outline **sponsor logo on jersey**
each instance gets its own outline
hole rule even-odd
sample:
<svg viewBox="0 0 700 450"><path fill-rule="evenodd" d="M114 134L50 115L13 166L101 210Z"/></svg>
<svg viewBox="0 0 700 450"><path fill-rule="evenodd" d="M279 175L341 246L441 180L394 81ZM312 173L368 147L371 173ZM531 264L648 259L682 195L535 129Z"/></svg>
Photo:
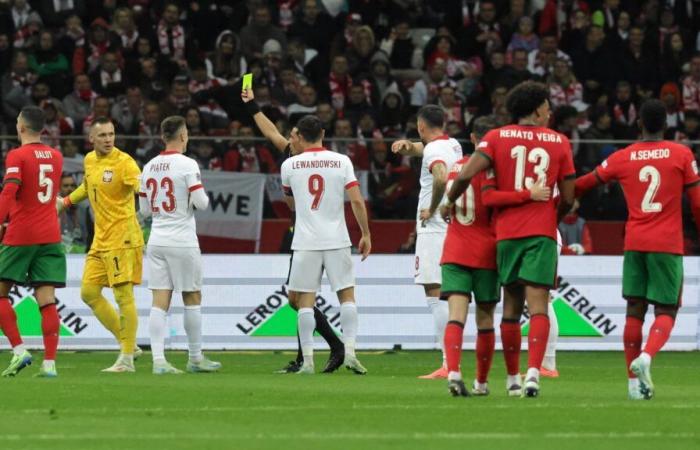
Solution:
<svg viewBox="0 0 700 450"><path fill-rule="evenodd" d="M611 334L618 326L611 318L601 311L593 301L586 297L574 286L562 277L558 277L558 288L552 292L553 300L552 304L559 324L559 336L591 337L603 337ZM523 336L527 335L529 331L529 316L526 311L521 322Z"/></svg>
<svg viewBox="0 0 700 450"><path fill-rule="evenodd" d="M287 337L297 336L297 313L288 302L288 293L284 285L271 294L255 308L245 315L243 319L235 325L245 335L260 337L279 336ZM340 327L340 312L333 313L331 303L321 295L317 293L315 306L325 314L332 327L339 333Z"/></svg>
<svg viewBox="0 0 700 450"><path fill-rule="evenodd" d="M113 171L108 169L103 171L103 181L104 183L108 183L112 182L113 176Z"/></svg>

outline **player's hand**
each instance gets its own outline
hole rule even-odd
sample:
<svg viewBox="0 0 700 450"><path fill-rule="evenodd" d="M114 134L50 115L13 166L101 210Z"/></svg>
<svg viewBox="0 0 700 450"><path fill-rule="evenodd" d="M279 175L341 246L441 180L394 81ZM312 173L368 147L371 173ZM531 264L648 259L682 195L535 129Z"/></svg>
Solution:
<svg viewBox="0 0 700 450"><path fill-rule="evenodd" d="M567 246L569 250L573 252L577 255L582 255L586 252L585 251L582 245L578 243L574 243Z"/></svg>
<svg viewBox="0 0 700 450"><path fill-rule="evenodd" d="M428 209L422 209L419 214L419 218L421 221L423 226L425 226L425 222L427 222L434 215L435 211L431 211Z"/></svg>
<svg viewBox="0 0 700 450"><path fill-rule="evenodd" d="M533 201L545 202L549 200L551 196L551 189L544 184L544 180L540 177L535 184L530 188L530 196Z"/></svg>
<svg viewBox="0 0 700 450"><path fill-rule="evenodd" d="M451 205L443 204L440 208L440 212L441 216L445 222L450 223L452 217L454 206L455 205Z"/></svg>
<svg viewBox="0 0 700 450"><path fill-rule="evenodd" d="M1 224L0 227L0 243L3 240L6 229L6 224Z"/></svg>
<svg viewBox="0 0 700 450"><path fill-rule="evenodd" d="M56 209L59 214L63 212L65 208L64 204L64 200L62 197L57 195L56 198Z"/></svg>
<svg viewBox="0 0 700 450"><path fill-rule="evenodd" d="M392 142L391 151L396 154L397 153L403 155L407 154L412 148L412 144L410 140L402 139L403 140L398 140L393 143Z"/></svg>
<svg viewBox="0 0 700 450"><path fill-rule="evenodd" d="M369 255L371 251L371 239L370 235L363 235L360 240L358 246L359 251L362 255L361 261L364 261Z"/></svg>
<svg viewBox="0 0 700 450"><path fill-rule="evenodd" d="M254 100L254 95L252 89L246 89L241 92L241 98L244 103L247 103L253 100Z"/></svg>

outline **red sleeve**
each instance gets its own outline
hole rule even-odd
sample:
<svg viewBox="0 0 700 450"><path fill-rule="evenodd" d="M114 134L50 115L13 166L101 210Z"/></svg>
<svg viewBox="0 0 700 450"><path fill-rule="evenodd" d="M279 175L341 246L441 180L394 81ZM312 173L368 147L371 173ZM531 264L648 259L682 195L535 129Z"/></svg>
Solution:
<svg viewBox="0 0 700 450"><path fill-rule="evenodd" d="M580 197L588 191L596 186L601 183L601 181L597 174L597 169L593 171L576 179L575 186L575 197Z"/></svg>
<svg viewBox="0 0 700 450"><path fill-rule="evenodd" d="M5 183L9 180L13 180L18 181L21 185L23 172L23 162L21 157L18 151L11 151L7 154L5 165L6 169L3 181Z"/></svg>
<svg viewBox="0 0 700 450"><path fill-rule="evenodd" d="M700 178L698 175L698 170L697 163L692 153L688 148L684 153L684 162L683 167L684 181L684 185L687 189L700 182Z"/></svg>
<svg viewBox="0 0 700 450"><path fill-rule="evenodd" d="M16 183L10 182L11 183L6 183L0 195L0 224L4 223L7 216L14 206L16 202L16 197L20 186Z"/></svg>
<svg viewBox="0 0 700 450"><path fill-rule="evenodd" d="M525 203L530 199L530 191L526 190L520 191L499 191L489 185L488 187L482 190L481 197L483 204L488 207L498 207L518 205Z"/></svg>
<svg viewBox="0 0 700 450"><path fill-rule="evenodd" d="M495 144L497 136L497 130L492 130L487 133L482 139L476 147L476 151L487 157L491 162L492 167L493 165L495 150Z"/></svg>

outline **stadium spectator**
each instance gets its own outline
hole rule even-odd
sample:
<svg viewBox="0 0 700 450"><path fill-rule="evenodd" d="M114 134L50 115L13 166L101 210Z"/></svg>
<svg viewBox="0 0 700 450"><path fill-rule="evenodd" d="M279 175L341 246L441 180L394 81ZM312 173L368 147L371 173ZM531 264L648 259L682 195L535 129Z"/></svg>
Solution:
<svg viewBox="0 0 700 450"><path fill-rule="evenodd" d="M94 101L91 113L82 121L82 131L85 138L85 148L88 149L93 148L87 138L89 136L92 125L97 119L110 118L110 102L108 98L103 96L97 96Z"/></svg>
<svg viewBox="0 0 700 450"><path fill-rule="evenodd" d="M267 146L256 142L251 139L255 137L255 133L253 128L249 126L243 126L238 131L237 138L232 142L232 146L225 152L223 159L223 170L229 171L253 173L279 173L279 168L273 154Z"/></svg>
<svg viewBox="0 0 700 450"><path fill-rule="evenodd" d="M349 70L348 61L346 57L342 55L338 55L333 58L330 74L328 78L328 89L330 93L331 102L335 110L340 113L344 109L347 96L349 95L350 88L353 84L353 80L349 74ZM255 98L258 98L257 93Z"/></svg>
<svg viewBox="0 0 700 450"><path fill-rule="evenodd" d="M74 127L73 121L63 113L60 103L56 103L53 99L45 99L38 105L44 110L45 116L45 126L42 135L42 142L50 146L59 150L61 149L61 144L60 137L66 135L73 135Z"/></svg>
<svg viewBox="0 0 700 450"><path fill-rule="evenodd" d="M73 54L72 63L72 69L74 74L86 73L91 74L98 69L102 55L111 50L116 51L120 45L119 39L115 36L109 35L109 25L103 18L97 18L91 24L87 39L84 39L82 45L77 46Z"/></svg>
<svg viewBox="0 0 700 450"><path fill-rule="evenodd" d="M72 15L84 16L86 12L86 0L73 0L65 1L41 0L39 3L39 10L47 25L54 28L58 28L65 22L66 18Z"/></svg>
<svg viewBox="0 0 700 450"><path fill-rule="evenodd" d="M528 70L533 74L544 78L550 74L555 63L559 59L563 59L570 62L570 56L558 48L558 43L557 36L549 34L541 37L539 48L530 52L528 56Z"/></svg>
<svg viewBox="0 0 700 450"><path fill-rule="evenodd" d="M29 56L29 66L32 71L48 82L52 92L62 96L68 93L65 86L69 84L69 63L66 57L55 48L53 34L49 30L44 30L39 33L39 44L34 51Z"/></svg>
<svg viewBox="0 0 700 450"><path fill-rule="evenodd" d="M262 51L263 44L272 39L278 42L284 50L286 46L287 40L284 32L279 27L273 26L271 12L268 6L260 5L254 9L252 16L252 22L241 29L240 33L241 49L246 58L250 61L251 57L261 59L263 56Z"/></svg>
<svg viewBox="0 0 700 450"><path fill-rule="evenodd" d="M442 59L436 59L432 65L428 66L427 74L415 83L411 91L411 106L417 109L426 104L433 102L437 97L440 85L447 81L446 66L446 61Z"/></svg>
<svg viewBox="0 0 700 450"><path fill-rule="evenodd" d="M84 253L88 244L88 228L90 221L90 217L89 206L86 202L82 202L65 209L59 214L59 221L61 229L61 240L64 246L65 253ZM60 180L60 195L64 198L71 194L78 187L74 176L68 173L63 173Z"/></svg>
<svg viewBox="0 0 700 450"><path fill-rule="evenodd" d="M182 68L187 66L186 58L187 54L187 41L185 29L180 22L180 9L177 3L169 2L164 6L161 18L157 25L155 30L160 54L164 55L169 58L171 62Z"/></svg>
<svg viewBox="0 0 700 450"><path fill-rule="evenodd" d="M320 102L317 107L316 114L321 121L327 137L332 137L329 134L334 127L334 123L336 119L337 115L335 110L330 103L324 102Z"/></svg>
<svg viewBox="0 0 700 450"><path fill-rule="evenodd" d="M306 47L315 49L319 53L320 57L327 60L330 52L331 40L327 37L333 35L334 24L331 18L320 6L318 0L302 0L301 2L299 17L289 29L288 35L301 41Z"/></svg>
<svg viewBox="0 0 700 450"><path fill-rule="evenodd" d="M366 78L368 74L372 57L377 49L376 41L374 33L369 26L360 26L355 31L352 42L345 53L348 63L349 71L352 76L358 78Z"/></svg>
<svg viewBox="0 0 700 450"><path fill-rule="evenodd" d="M677 84L673 82L666 82L661 88L659 96L660 100L665 104L667 114L666 125L666 135L672 133L682 125L684 117L684 113L682 109L681 100L681 93Z"/></svg>
<svg viewBox="0 0 700 450"><path fill-rule="evenodd" d="M3 111L8 118L16 118L22 108L30 102L30 98L31 88L37 80L36 74L30 70L29 63L26 53L17 50L14 55L11 65L10 70L5 73L0 81L0 90L3 107Z"/></svg>
<svg viewBox="0 0 700 450"><path fill-rule="evenodd" d="M686 110L700 111L700 54L693 56L690 61L690 70L688 75L683 80L683 103Z"/></svg>
<svg viewBox="0 0 700 450"><path fill-rule="evenodd" d="M460 56L469 57L476 55L483 59L487 59L488 54L495 49L504 46L504 37L505 33L501 25L497 20L496 2L492 0L484 0L479 2L479 11L476 20L464 29L463 35L458 37L462 45L457 51Z"/></svg>
<svg viewBox="0 0 700 450"><path fill-rule="evenodd" d="M110 98L114 98L125 93L125 82L124 75L119 65L119 57L117 53L113 51L109 51L100 56L100 64L91 76L91 83L98 94Z"/></svg>
<svg viewBox="0 0 700 450"><path fill-rule="evenodd" d="M138 40L141 35L136 25L134 18L134 14L132 10L128 8L123 7L115 10L112 22L112 31L121 39L121 48L122 54L126 57L130 54L135 53L137 49L137 44Z"/></svg>
<svg viewBox="0 0 700 450"><path fill-rule="evenodd" d="M398 18L394 24L389 35L381 41L380 48L388 57L390 62L389 67L396 69L409 69L414 68L413 63L413 57L415 48L413 42L410 32L410 26L409 21L404 18Z"/></svg>
<svg viewBox="0 0 700 450"><path fill-rule="evenodd" d="M613 140L614 136L611 130L612 118L607 108L603 107L596 107L591 113L591 125L582 135L583 139L600 141ZM607 144L603 143L586 143L579 151L575 160L577 169L582 173L587 173L603 160L603 150Z"/></svg>
<svg viewBox="0 0 700 450"><path fill-rule="evenodd" d="M63 102L66 115L70 117L74 123L82 128L82 123L89 114L96 98L98 94L92 90L90 79L86 74L79 74L75 76L73 86L73 92L64 97Z"/></svg>
<svg viewBox="0 0 700 450"><path fill-rule="evenodd" d="M404 98L398 88L389 88L384 95L380 106L379 125L383 136L397 138L404 135L404 125L406 122L406 116L404 108Z"/></svg>
<svg viewBox="0 0 700 450"><path fill-rule="evenodd" d="M684 70L690 59L690 53L685 44L681 32L674 32L667 37L663 44L663 52L661 68L661 79L665 82L672 82L676 83L683 78Z"/></svg>
<svg viewBox="0 0 700 450"><path fill-rule="evenodd" d="M142 164L148 161L157 155L162 149L159 126L161 121L162 115L160 107L158 103L153 101L144 102L142 116L143 118L139 124L138 133L141 139L136 150L136 159Z"/></svg>
<svg viewBox="0 0 700 450"><path fill-rule="evenodd" d="M288 44L287 52L293 66L297 74L302 77L308 82L318 87L321 80L328 71L328 59L324 59L319 55L318 51L312 48L307 48L303 41L299 39L291 39Z"/></svg>
<svg viewBox="0 0 700 450"><path fill-rule="evenodd" d="M126 89L126 95L120 97L118 101L113 104L110 115L124 134L131 135L136 135L139 131L139 124L143 118L142 112L144 103L143 96L141 90L138 86L131 86Z"/></svg>
<svg viewBox="0 0 700 450"><path fill-rule="evenodd" d="M291 123L295 123L302 117L307 114L315 114L317 110L317 95L316 91L312 85L305 85L300 87L299 86L298 101L290 104L287 110L287 115Z"/></svg>
<svg viewBox="0 0 700 450"><path fill-rule="evenodd" d="M610 87L610 72L611 62L609 49L604 44L605 34L602 28L598 26L591 26L588 30L584 38L572 47L571 55L573 66L572 68L575 76L581 83L584 89L583 98L585 101L592 102Z"/></svg>
<svg viewBox="0 0 700 450"><path fill-rule="evenodd" d="M208 73L209 77L215 77L224 79L231 83L236 81L239 77L247 71L247 63L242 53L238 36L230 30L224 30L219 35L216 40L214 53L212 58L206 60Z"/></svg>
<svg viewBox="0 0 700 450"><path fill-rule="evenodd" d="M461 127L465 127L469 120L467 113L461 100L457 96L455 86L449 83L440 87L438 102L438 105L442 107L445 112L445 122L455 122Z"/></svg>
<svg viewBox="0 0 700 450"><path fill-rule="evenodd" d="M356 170L365 170L369 169L369 155L368 150L363 141L357 140L355 138L351 121L347 119L340 119L335 122L333 137L343 140L335 141L331 144L330 149L338 153L344 154L350 158Z"/></svg>
<svg viewBox="0 0 700 450"><path fill-rule="evenodd" d="M534 32L534 20L529 16L523 16L518 20L517 27L517 31L512 36L507 48L508 58L512 57L512 52L516 50L523 50L529 53L539 48L540 40L538 36Z"/></svg>
<svg viewBox="0 0 700 450"><path fill-rule="evenodd" d="M561 58L556 60L553 71L549 77L548 81L550 96L550 102L553 109L563 105L569 105L576 101L582 101L583 97L583 87L572 72L569 63L565 59Z"/></svg>
<svg viewBox="0 0 700 450"><path fill-rule="evenodd" d="M630 83L635 94L641 98L650 98L658 87L659 69L659 65L653 53L644 46L644 34L643 29L637 26L633 26L630 30L628 43L622 55L621 65L621 77Z"/></svg>
<svg viewBox="0 0 700 450"><path fill-rule="evenodd" d="M637 127L638 113L637 108L632 97L632 87L630 83L626 81L619 81L617 85L614 98L611 109L611 113L613 120L613 132L616 139L635 139L638 134L638 125Z"/></svg>

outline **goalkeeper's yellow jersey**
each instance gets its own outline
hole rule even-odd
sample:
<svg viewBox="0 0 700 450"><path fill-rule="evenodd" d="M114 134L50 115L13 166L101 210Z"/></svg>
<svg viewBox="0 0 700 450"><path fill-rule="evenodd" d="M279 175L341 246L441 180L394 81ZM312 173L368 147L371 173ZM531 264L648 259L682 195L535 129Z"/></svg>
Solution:
<svg viewBox="0 0 700 450"><path fill-rule="evenodd" d="M105 251L144 246L143 235L136 216L136 205L135 196L138 192L140 180L140 170L133 158L115 147L107 156L99 156L94 150L87 154L84 161L84 178L81 184L70 196L71 203L75 204L88 197L95 216L95 234L90 251Z"/></svg>

